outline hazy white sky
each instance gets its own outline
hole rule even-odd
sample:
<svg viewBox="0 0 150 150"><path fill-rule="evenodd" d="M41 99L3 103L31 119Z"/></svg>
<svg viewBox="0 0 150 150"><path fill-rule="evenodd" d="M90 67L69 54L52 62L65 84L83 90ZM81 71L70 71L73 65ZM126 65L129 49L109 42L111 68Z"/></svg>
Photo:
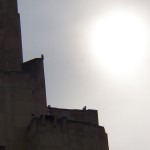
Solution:
<svg viewBox="0 0 150 150"><path fill-rule="evenodd" d="M108 135L110 150L142 150L150 149L149 138L150 140L150 118L149 120L150 111L149 107L150 103L150 59L149 46L150 2L145 0L129 0L120 1L114 0L31 0L18 0L19 10L21 17L24 62L36 57L40 57L43 53L45 57L45 73L47 93L47 101L51 106L56 107L81 109L85 106L90 109L97 109L99 112L99 121L100 125L104 126ZM114 10L120 14L120 9L132 15L132 11L142 22L137 22L137 26L135 24L130 33L135 29L136 37L129 35L125 38L124 42L121 41L120 49L125 51L132 48L125 57L119 55L120 51L114 51L115 49L110 45L108 53L112 54L111 60L107 57L102 57L102 53L106 51L105 47L108 47L111 43L108 39L112 39L116 35L111 35L111 30L115 30L114 34L121 35L126 33L122 32L134 22L134 18L130 18L130 21L124 19L122 20L118 19L111 22L108 21L107 27L110 29L106 38L108 37L107 42L103 48L101 46L101 53L95 53L90 44L92 25L98 21L97 19L102 17ZM124 69L122 59L126 65L129 60L128 56L132 56L132 59L135 62L131 70ZM135 38L139 36L145 45L140 47L139 42L139 38ZM131 46L125 41L129 39L135 43ZM121 29L114 27L123 22ZM99 41L100 45L104 45L101 37ZM140 54L141 57L137 57L139 47ZM128 69L132 64L132 60L127 67ZM114 65L119 67L112 70ZM142 61L135 60L135 58L142 59ZM103 31L107 30L104 24ZM139 34L147 32L147 35L143 34ZM118 63L113 63L116 59ZM137 31L143 28L141 32ZM137 28L139 24L143 24ZM119 30L121 34L116 32ZM113 23L114 28L111 27ZM121 58L119 62L118 57Z"/></svg>

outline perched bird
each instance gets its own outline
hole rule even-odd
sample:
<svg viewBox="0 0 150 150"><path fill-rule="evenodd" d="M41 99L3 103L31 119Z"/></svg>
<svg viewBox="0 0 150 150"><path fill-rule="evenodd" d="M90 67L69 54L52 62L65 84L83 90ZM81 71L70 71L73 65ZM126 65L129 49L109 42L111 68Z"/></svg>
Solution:
<svg viewBox="0 0 150 150"><path fill-rule="evenodd" d="M86 110L86 106L85 105L82 109L82 110Z"/></svg>

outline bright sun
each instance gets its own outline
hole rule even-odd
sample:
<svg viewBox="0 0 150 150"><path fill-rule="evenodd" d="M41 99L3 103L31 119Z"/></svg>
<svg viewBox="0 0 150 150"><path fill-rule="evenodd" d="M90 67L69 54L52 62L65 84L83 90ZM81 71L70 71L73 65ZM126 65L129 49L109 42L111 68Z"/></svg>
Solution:
<svg viewBox="0 0 150 150"><path fill-rule="evenodd" d="M108 71L114 74L118 74L121 75L125 74L129 74L141 64L145 58L147 50L148 34L148 28L146 23L145 23L143 18L137 13L132 12L132 11L120 9L121 10L117 10L111 11L102 16L98 19L96 19L96 20L90 31L90 40L89 40L91 44L90 50L92 55L93 55L95 60Z"/></svg>

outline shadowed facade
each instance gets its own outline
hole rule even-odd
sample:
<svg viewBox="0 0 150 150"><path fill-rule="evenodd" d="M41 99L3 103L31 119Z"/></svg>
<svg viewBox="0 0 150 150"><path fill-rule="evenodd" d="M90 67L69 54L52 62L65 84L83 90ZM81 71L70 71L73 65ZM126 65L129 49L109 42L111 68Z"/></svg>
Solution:
<svg viewBox="0 0 150 150"><path fill-rule="evenodd" d="M45 80L44 75L43 58L36 58L24 63L23 62L20 25L20 17L18 13L17 4L17 0L0 0L0 150L71 150L108 150L107 134L105 132L104 128L98 125L98 118L96 110L76 110L62 109L47 107L46 101Z"/></svg>

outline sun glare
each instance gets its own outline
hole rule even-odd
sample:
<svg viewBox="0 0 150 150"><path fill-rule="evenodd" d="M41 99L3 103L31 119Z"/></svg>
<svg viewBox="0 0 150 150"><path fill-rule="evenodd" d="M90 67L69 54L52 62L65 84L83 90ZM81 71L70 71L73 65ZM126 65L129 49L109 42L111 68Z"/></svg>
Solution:
<svg viewBox="0 0 150 150"><path fill-rule="evenodd" d="M90 40L89 40L91 44L90 51L97 63L98 64L100 65L108 71L116 75L131 74L142 62L144 62L147 50L148 34L148 28L146 23L145 23L143 18L137 13L128 10L124 10L120 9L121 10L115 10L108 13L102 16L98 19L95 22L90 31Z"/></svg>

